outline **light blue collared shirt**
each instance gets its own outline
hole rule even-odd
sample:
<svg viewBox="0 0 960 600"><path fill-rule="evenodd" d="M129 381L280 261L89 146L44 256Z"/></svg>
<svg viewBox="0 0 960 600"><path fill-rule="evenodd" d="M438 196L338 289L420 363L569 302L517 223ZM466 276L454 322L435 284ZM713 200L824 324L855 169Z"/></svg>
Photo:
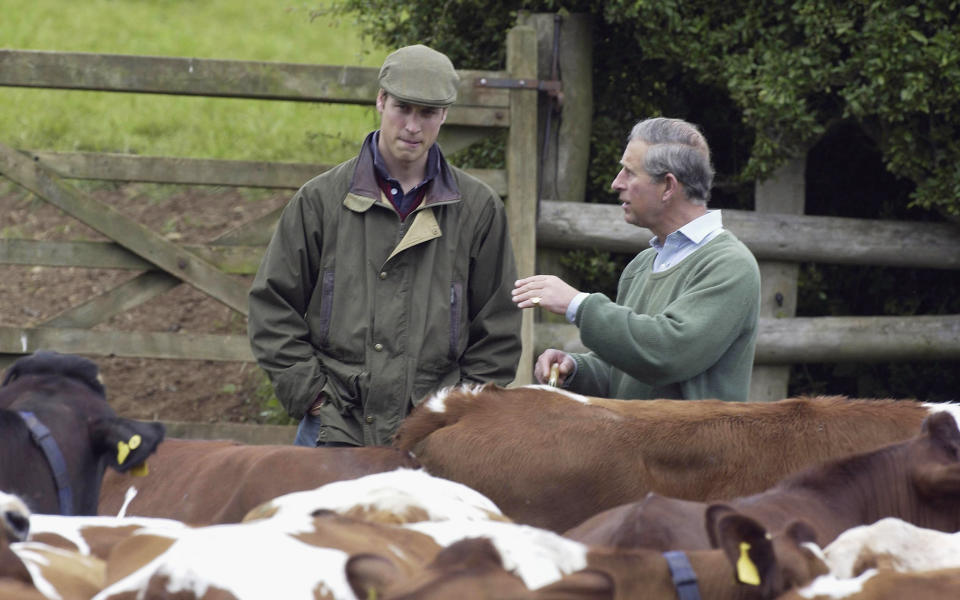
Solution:
<svg viewBox="0 0 960 600"><path fill-rule="evenodd" d="M653 272L660 272L678 264L685 258L704 245L723 231L721 210L710 210L705 214L691 221L667 236L664 243L660 243L658 236L650 240L650 246L656 250L657 254L653 264ZM565 313L566 319L573 324L579 306L589 293L581 292L575 296L569 305Z"/></svg>
<svg viewBox="0 0 960 600"><path fill-rule="evenodd" d="M712 210L688 223L676 231L668 235L664 243L660 243L659 238L655 237L650 240L650 245L658 252L653 264L653 272L661 272L677 264L716 236L723 230L720 210Z"/></svg>

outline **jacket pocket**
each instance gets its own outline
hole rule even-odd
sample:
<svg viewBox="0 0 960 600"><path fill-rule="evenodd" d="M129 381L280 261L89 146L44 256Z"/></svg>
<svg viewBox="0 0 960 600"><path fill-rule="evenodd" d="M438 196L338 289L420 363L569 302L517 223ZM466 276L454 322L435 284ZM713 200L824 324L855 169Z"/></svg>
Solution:
<svg viewBox="0 0 960 600"><path fill-rule="evenodd" d="M450 331L448 357L451 361L455 361L459 360L460 325L463 301L462 297L463 293L463 284L460 282L455 282L451 285L450 294Z"/></svg>
<svg viewBox="0 0 960 600"><path fill-rule="evenodd" d="M331 269L323 271L321 279L321 302L319 315L317 321L318 326L316 333L317 338L320 344L326 344L328 340L333 303L335 271Z"/></svg>

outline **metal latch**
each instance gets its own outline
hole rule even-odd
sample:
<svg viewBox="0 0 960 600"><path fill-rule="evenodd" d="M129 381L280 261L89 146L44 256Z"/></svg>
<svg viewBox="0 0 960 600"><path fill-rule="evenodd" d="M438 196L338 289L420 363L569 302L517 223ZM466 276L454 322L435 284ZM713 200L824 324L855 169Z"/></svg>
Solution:
<svg viewBox="0 0 960 600"><path fill-rule="evenodd" d="M556 80L522 79L498 78L493 78L481 77L476 80L475 85L478 87L520 89L530 89L555 93L562 91L562 81Z"/></svg>

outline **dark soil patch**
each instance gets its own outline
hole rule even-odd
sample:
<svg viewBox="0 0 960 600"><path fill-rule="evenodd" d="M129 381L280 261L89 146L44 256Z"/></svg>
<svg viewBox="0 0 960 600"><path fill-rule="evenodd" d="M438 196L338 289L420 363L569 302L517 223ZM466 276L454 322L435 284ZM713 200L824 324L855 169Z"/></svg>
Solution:
<svg viewBox="0 0 960 600"><path fill-rule="evenodd" d="M264 403L270 396L261 370L253 364L209 361L156 360L90 356L100 367L110 402L120 415L131 418L199 422L275 422L276 414L264 416ZM176 243L205 243L284 204L291 194L287 191L269 192L228 188L205 188L138 184L114 185L76 183L83 191ZM121 283L139 273L119 270L0 265L0 326L32 327ZM163 295L95 326L94 330L246 334L246 318L190 286L182 284ZM79 240L96 241L106 238L50 204L8 182L0 181L0 237L61 241Z"/></svg>

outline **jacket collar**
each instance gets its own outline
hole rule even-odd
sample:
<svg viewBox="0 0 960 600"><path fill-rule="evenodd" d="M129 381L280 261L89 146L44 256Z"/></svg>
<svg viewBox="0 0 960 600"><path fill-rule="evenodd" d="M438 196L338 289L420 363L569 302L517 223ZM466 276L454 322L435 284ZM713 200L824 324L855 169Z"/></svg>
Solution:
<svg viewBox="0 0 960 600"><path fill-rule="evenodd" d="M374 205L379 204L394 210L389 201L383 198L376 179L372 146L375 132L371 132L365 139L357 159L349 190L344 202L346 207L357 212L364 212ZM435 144L439 165L439 172L427 186L423 201L415 211L427 207L457 202L462 198L451 169L439 147Z"/></svg>

